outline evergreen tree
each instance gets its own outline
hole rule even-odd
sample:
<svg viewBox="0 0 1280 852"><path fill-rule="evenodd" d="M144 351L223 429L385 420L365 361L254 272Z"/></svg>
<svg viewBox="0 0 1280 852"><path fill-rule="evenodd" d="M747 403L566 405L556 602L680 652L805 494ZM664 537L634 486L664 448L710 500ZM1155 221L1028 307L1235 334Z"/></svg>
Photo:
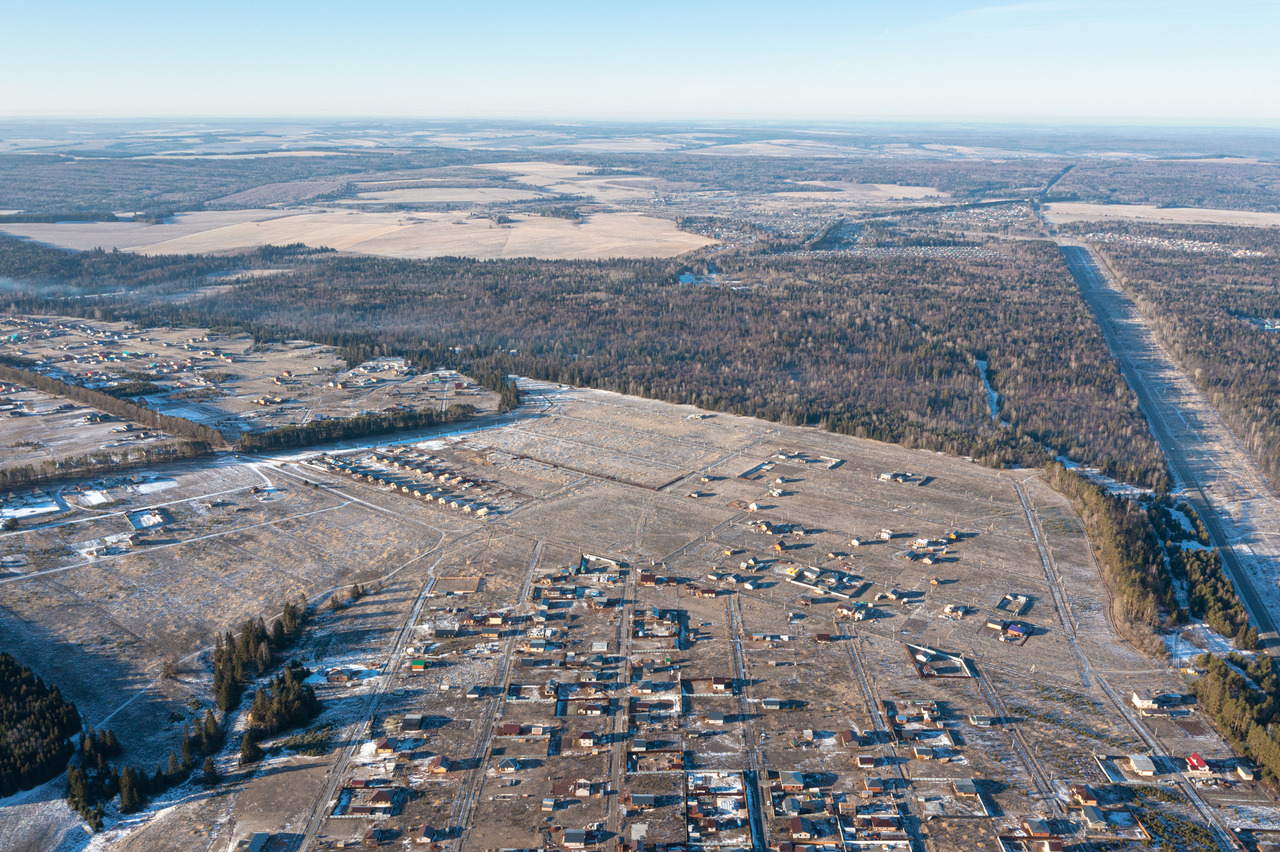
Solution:
<svg viewBox="0 0 1280 852"><path fill-rule="evenodd" d="M212 709L208 709L206 713L202 728L202 751L206 754L213 754L220 747L222 739L221 729L217 722Z"/></svg>
<svg viewBox="0 0 1280 852"><path fill-rule="evenodd" d="M212 757L206 757L203 765L202 774L203 783L207 786L213 786L217 784L219 780L219 775Z"/></svg>
<svg viewBox="0 0 1280 852"><path fill-rule="evenodd" d="M262 759L263 755L262 750L251 733L246 732L242 740L240 755L240 765L246 765L256 763Z"/></svg>
<svg viewBox="0 0 1280 852"><path fill-rule="evenodd" d="M134 813L142 807L142 798L138 786L135 770L131 767L126 767L120 777L120 786L121 812L127 814Z"/></svg>

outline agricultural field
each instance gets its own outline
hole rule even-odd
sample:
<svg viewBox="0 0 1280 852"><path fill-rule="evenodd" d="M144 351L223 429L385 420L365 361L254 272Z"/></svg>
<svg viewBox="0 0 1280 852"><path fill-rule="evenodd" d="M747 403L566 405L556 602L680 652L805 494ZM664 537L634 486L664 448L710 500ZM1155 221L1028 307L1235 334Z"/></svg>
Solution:
<svg viewBox="0 0 1280 852"><path fill-rule="evenodd" d="M179 785L137 815L111 818L99 841L118 849L229 850L256 831L272 834L272 849L340 848L370 841L400 848L425 836L445 849L675 847L756 849L793 841L943 850L1027 848L1041 828L1069 843L1125 841L1153 849L1148 830L1207 820L1227 828L1274 824L1280 809L1259 782L1240 781L1231 752L1186 699L1187 681L1119 642L1080 518L1032 469L993 470L956 457L599 391L521 380L525 405L513 418L450 435L172 465L96 484L58 516L0 535L0 630L5 647L56 682L95 727L107 720L126 748L124 760L153 767L210 704L212 638L305 598L314 614L292 656L308 668L322 711L304 727L265 737L263 761L237 765L246 711L227 712L218 788ZM0 846L38 836L69 852L88 843L75 815L54 797L0 802ZM243 354L241 342L201 341L256 360L253 374L277 375L306 349ZM1167 694L1162 713L1143 715L1133 695ZM1134 775L1130 755L1152 755L1156 775ZM1104 814L1102 824L1087 821L1074 786ZM1183 760L1195 752L1210 764L1197 774Z"/></svg>
<svg viewBox="0 0 1280 852"><path fill-rule="evenodd" d="M1049 222L1060 223L1081 221L1088 222L1111 220L1128 220L1172 224L1197 224L1263 227L1280 227L1280 213L1275 212L1189 207L1166 207L1138 204L1105 204L1056 201L1045 206L1045 217Z"/></svg>

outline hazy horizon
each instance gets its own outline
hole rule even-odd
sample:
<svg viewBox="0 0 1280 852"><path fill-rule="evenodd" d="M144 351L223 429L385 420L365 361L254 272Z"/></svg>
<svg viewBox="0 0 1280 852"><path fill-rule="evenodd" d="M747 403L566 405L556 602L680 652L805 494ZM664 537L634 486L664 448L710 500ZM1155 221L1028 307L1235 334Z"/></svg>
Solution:
<svg viewBox="0 0 1280 852"><path fill-rule="evenodd" d="M186 5L53 3L10 9L11 46L0 59L0 70L11 82L0 101L0 118L109 119L477 120L604 121L893 122L1275 128L1280 122L1280 94L1265 81L1280 79L1280 64L1271 48L1280 32L1280 6L1247 0L1221 3L1067 0L1002 4L929 0L888 8L878 4L822 2L783 7L762 3L648 4L643 11L572 3L539 6L502 2L471 8L389 2L356 9L331 3L253 5L234 2Z"/></svg>

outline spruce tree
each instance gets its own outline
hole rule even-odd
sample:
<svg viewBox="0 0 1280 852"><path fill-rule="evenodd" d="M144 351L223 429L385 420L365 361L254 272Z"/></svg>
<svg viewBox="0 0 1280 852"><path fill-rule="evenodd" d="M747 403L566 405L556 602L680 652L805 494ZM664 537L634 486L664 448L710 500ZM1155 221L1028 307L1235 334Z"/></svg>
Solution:
<svg viewBox="0 0 1280 852"><path fill-rule="evenodd" d="M215 764L212 757L207 757L204 762L202 771L203 777L203 783L207 786L213 786L218 783L219 777Z"/></svg>
<svg viewBox="0 0 1280 852"><path fill-rule="evenodd" d="M141 798L139 794L136 773L132 767L126 767L120 777L120 786L121 812L127 814L136 812L141 806Z"/></svg>
<svg viewBox="0 0 1280 852"><path fill-rule="evenodd" d="M202 728L202 751L206 754L213 754L221 744L221 730L211 709L206 712Z"/></svg>
<svg viewBox="0 0 1280 852"><path fill-rule="evenodd" d="M263 753L261 748L251 734L247 732L243 737L240 754L240 761L241 765L245 765L255 763L262 759Z"/></svg>

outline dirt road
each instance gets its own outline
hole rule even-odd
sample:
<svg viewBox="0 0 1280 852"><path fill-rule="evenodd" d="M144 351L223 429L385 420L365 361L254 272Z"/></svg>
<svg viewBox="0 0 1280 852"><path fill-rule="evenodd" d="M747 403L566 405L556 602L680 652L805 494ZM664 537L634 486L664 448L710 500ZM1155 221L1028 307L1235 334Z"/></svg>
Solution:
<svg viewBox="0 0 1280 852"><path fill-rule="evenodd" d="M1177 483L1204 522L1260 636L1261 645L1274 655L1280 655L1280 640L1274 623L1280 618L1280 588L1276 587L1280 562L1280 504L1251 456L1234 436L1191 380L1185 375L1147 327L1133 302L1110 278L1105 268L1088 247L1061 245L1061 249L1086 301L1096 314L1108 342L1168 458Z"/></svg>

